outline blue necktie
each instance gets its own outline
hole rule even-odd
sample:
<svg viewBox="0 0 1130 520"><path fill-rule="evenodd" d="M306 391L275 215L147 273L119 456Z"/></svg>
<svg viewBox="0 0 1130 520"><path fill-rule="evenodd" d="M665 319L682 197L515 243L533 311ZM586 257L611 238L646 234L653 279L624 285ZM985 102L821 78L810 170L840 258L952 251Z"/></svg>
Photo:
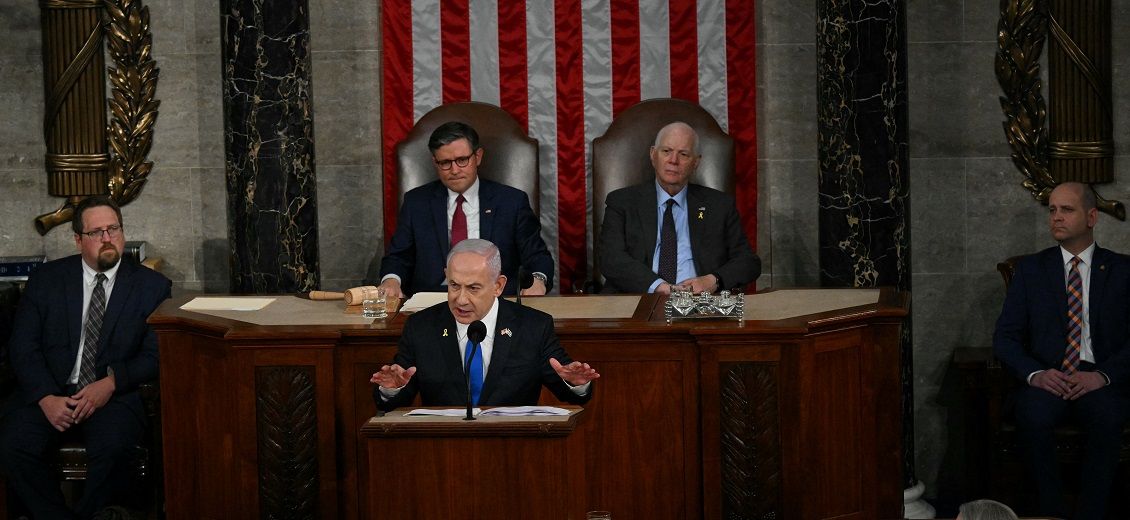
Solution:
<svg viewBox="0 0 1130 520"><path fill-rule="evenodd" d="M483 383L483 358L480 346L468 340L466 349L467 359L465 365L468 366L470 382L471 399L474 405L478 405Z"/></svg>

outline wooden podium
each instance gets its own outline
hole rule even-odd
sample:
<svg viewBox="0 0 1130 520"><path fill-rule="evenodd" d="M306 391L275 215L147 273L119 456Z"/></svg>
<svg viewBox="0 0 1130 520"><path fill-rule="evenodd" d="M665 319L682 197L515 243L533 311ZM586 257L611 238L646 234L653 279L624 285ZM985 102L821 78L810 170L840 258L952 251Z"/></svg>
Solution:
<svg viewBox="0 0 1130 520"><path fill-rule="evenodd" d="M369 471L361 477L365 511L362 517L376 519L456 518L508 518L571 519L583 518L586 510L585 455L584 431L577 428L585 410L571 405L569 416L515 417L480 417L473 421L464 421L462 417L404 416L409 409L399 409L384 416L371 418L360 430L366 445Z"/></svg>
<svg viewBox="0 0 1130 520"><path fill-rule="evenodd" d="M584 464L569 468L570 485L584 483L584 493L574 501L591 509L610 510L615 517L660 519L785 518L855 520L902 518L901 403L899 361L900 324L909 307L909 295L886 288L870 290L809 289L771 291L748 296L745 320L665 322L661 296L603 295L528 298L524 302L552 314L561 344L573 358L592 364L601 374L580 426L566 441L583 432ZM374 492L369 479L397 468L384 463L370 468L369 449L378 439L361 432L375 412L370 375L393 358L404 321L402 315L371 323L333 324L331 320L353 320L337 302L313 302L284 295L261 311L212 314L181 309L191 296L167 300L149 320L159 336L165 485L168 519L291 517L361 519L379 516L400 493ZM559 405L549 392L543 392L541 404ZM513 518L543 518L532 513Z"/></svg>

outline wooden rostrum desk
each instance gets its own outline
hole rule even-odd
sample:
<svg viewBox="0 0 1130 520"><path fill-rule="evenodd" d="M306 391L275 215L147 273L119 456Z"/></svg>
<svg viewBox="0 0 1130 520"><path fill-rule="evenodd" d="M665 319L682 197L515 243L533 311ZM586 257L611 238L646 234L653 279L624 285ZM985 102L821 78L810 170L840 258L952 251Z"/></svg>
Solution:
<svg viewBox="0 0 1130 520"><path fill-rule="evenodd" d="M901 417L898 342L910 295L886 288L870 290L805 289L771 291L747 297L747 321L697 321L665 323L661 296L591 296L526 298L524 303L553 312L560 341L572 357L592 364L601 374L581 428L586 447L582 508L608 510L617 518L744 518L847 519L901 518ZM168 518L370 518L368 490L370 472L390 469L368 467L361 427L375 414L369 376L393 357L404 316L367 324L298 325L318 322L320 314L342 315L342 302L313 302L284 295L267 309L298 305L294 316L256 324L253 313L199 313L179 309L190 297L167 300L149 320L159 335L166 502ZM542 404L559 404L544 391Z"/></svg>

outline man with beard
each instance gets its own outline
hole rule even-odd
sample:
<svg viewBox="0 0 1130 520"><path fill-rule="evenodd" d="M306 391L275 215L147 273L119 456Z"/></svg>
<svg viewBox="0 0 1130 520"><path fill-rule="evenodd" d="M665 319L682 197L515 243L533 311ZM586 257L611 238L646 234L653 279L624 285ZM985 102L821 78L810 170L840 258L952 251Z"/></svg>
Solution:
<svg viewBox="0 0 1130 520"><path fill-rule="evenodd" d="M122 256L125 240L120 208L108 197L97 196L84 199L75 209L72 226L79 254L41 265L30 277L16 313L9 348L18 388L0 408L0 469L35 518L89 518L124 492L130 481L128 473L131 449L140 441L144 426L144 409L138 390L139 384L155 379L158 373L157 337L145 320L170 293L171 283L166 277ZM84 442L89 460L87 480L73 512L67 507L50 456L64 435L75 435Z"/></svg>

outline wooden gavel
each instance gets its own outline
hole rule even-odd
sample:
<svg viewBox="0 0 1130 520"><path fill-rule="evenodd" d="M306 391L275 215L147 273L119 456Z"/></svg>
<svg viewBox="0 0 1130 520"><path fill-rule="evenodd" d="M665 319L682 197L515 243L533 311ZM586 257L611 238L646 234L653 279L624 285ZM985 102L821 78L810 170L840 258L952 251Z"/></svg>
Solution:
<svg viewBox="0 0 1130 520"><path fill-rule="evenodd" d="M362 291L366 289L371 289L375 290L377 286L362 286L351 288L343 292L335 291L311 291L308 295L309 299L314 300L337 300L344 299L347 305L360 305L362 301Z"/></svg>

